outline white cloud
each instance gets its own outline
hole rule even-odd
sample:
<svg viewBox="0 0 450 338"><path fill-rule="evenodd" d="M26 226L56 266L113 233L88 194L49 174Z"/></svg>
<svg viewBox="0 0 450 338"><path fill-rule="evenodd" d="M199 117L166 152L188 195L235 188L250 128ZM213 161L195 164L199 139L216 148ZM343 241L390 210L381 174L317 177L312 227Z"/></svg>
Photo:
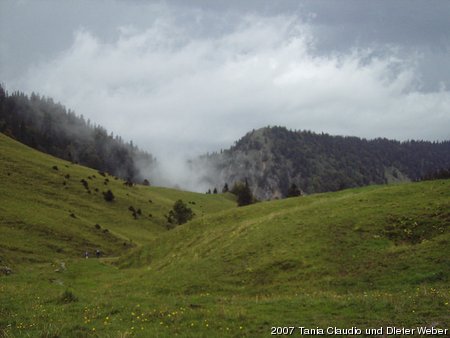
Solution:
<svg viewBox="0 0 450 338"><path fill-rule="evenodd" d="M249 130L268 125L284 125L293 129L304 129L372 138L379 136L400 139L448 139L450 120L450 92L444 88L440 92L423 93L418 90L413 56L408 60L398 58L395 49L386 48L379 58L371 57L372 50L355 50L350 53L318 56L314 53L314 38L308 26L294 17L283 16L273 17L246 16L235 22L220 34L192 34L192 25L176 21L169 10L165 12L145 30L131 26L119 27L115 41L104 41L87 30L77 30L72 46L53 60L36 65L17 83L16 87L54 97L70 108L145 148L163 159L169 154L193 154L227 147ZM198 20L201 16L214 14L198 13L194 25L213 20Z"/></svg>

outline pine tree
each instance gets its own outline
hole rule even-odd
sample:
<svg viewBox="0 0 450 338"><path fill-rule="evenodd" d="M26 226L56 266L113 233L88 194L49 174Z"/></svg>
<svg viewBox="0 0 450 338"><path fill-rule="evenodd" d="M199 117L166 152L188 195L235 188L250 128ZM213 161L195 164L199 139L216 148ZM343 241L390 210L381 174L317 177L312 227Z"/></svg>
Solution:
<svg viewBox="0 0 450 338"><path fill-rule="evenodd" d="M229 188L227 183L226 182L222 190L222 193L225 193L229 191Z"/></svg>
<svg viewBox="0 0 450 338"><path fill-rule="evenodd" d="M251 191L247 180L245 180L245 183L240 182L236 182L233 187L231 191L231 192L237 196L238 207L239 206L243 206L251 204L254 202L254 197Z"/></svg>
<svg viewBox="0 0 450 338"><path fill-rule="evenodd" d="M296 197L301 195L301 191L300 190L295 183L292 183L288 190L287 195L287 197Z"/></svg>
<svg viewBox="0 0 450 338"><path fill-rule="evenodd" d="M169 223L168 227L171 228L175 227L176 225L180 225L185 223L192 219L194 215L191 208L190 208L181 200L177 200L174 205L172 209L169 212L167 219Z"/></svg>

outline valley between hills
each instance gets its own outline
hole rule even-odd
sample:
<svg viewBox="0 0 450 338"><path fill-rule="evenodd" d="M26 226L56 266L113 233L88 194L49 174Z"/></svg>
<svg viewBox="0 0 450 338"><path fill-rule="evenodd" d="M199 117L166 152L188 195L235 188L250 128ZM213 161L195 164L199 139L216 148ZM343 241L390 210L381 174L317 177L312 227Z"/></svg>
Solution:
<svg viewBox="0 0 450 338"><path fill-rule="evenodd" d="M449 327L449 269L450 179L441 179L409 183L375 185L263 202L237 208L236 196L230 193L206 194L130 183L110 174L47 155L0 134L0 305L0 336L7 337L253 337L269 336L273 327L336 328L424 327L442 329ZM177 200L182 200L193 212L192 220L168 230L167 215ZM111 201L105 198L108 190L115 196Z"/></svg>

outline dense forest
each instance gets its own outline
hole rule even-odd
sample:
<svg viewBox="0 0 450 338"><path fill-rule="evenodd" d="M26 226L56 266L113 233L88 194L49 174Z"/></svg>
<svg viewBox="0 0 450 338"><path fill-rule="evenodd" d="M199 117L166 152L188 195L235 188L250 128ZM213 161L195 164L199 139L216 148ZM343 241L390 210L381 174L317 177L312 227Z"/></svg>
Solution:
<svg viewBox="0 0 450 338"><path fill-rule="evenodd" d="M141 176L139 168L151 169L155 166L156 162L152 155L140 150L130 142L124 142L121 137L110 134L102 127L94 124L64 107L50 98L45 98L33 93L29 96L19 92L9 94L0 85L0 132L5 134L31 147L60 158L113 174L114 175L135 182L141 182L146 178Z"/></svg>
<svg viewBox="0 0 450 338"><path fill-rule="evenodd" d="M346 188L393 182L418 180L439 170L450 168L450 141L439 142L417 141L408 141L402 142L381 138L370 140L354 137L332 136L324 133L319 134L308 131L292 131L282 127L269 127L251 131L238 141L228 150L206 155L197 160L196 165L213 167L208 178L212 185L231 184L236 181L247 179L255 195L261 199L287 196L292 185L298 186L303 193L311 193L342 190Z"/></svg>

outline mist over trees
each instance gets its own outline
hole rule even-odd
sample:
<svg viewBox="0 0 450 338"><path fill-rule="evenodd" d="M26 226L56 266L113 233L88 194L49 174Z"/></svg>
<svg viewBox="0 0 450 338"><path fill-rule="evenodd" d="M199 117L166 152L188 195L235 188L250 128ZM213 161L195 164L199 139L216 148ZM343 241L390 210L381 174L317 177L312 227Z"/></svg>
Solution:
<svg viewBox="0 0 450 338"><path fill-rule="evenodd" d="M403 142L381 138L370 140L354 137L334 136L306 131L294 131L281 127L265 127L248 133L227 150L205 155L191 161L185 174L201 186L203 182L214 189L214 193L221 191L226 192L238 182L246 180L247 184L241 184L239 192L250 190L251 195L260 200L288 197L375 184L418 180L436 175L444 177L450 166L450 141L435 142L411 140ZM140 150L131 142L124 142L121 137L108 132L103 127L94 124L49 98L42 97L34 93L28 96L20 92L9 94L0 85L0 132L34 148L60 158L113 174L130 182L137 182L149 185L150 181L140 173L144 167L149 173L158 172L156 161L152 155ZM251 200L244 196L243 206ZM165 185L172 185L178 183L168 181ZM201 172L201 181L195 180Z"/></svg>
<svg viewBox="0 0 450 338"><path fill-rule="evenodd" d="M126 142L119 136L115 136L102 127L85 120L83 116L77 116L71 109L67 110L63 105L56 103L50 98L42 97L34 93L28 96L20 92L9 94L0 85L0 132L36 149L60 158L113 174L119 177L137 182L141 182L146 178L141 175L139 168L152 168L157 164L152 155L140 150L131 142Z"/></svg>
<svg viewBox="0 0 450 338"><path fill-rule="evenodd" d="M259 199L281 198L298 195L302 192L309 193L332 191L374 184L419 180L423 177L440 169L450 169L450 141L435 142L411 140L403 142L381 138L370 140L355 137L333 136L323 133L319 134L309 131L293 131L283 127L269 127L251 131L240 139L228 150L203 156L196 160L211 169L209 182L236 182L246 177L254 195Z"/></svg>

